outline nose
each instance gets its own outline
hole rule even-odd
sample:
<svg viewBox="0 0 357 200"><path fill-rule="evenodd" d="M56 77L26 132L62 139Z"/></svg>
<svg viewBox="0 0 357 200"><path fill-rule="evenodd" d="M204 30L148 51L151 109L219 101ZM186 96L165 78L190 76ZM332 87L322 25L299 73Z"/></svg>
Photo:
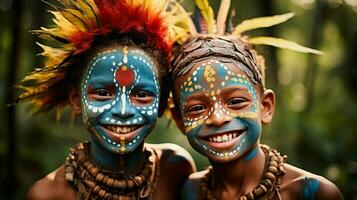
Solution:
<svg viewBox="0 0 357 200"><path fill-rule="evenodd" d="M205 122L207 126L214 126L219 127L224 125L228 123L232 120L232 117L224 112L220 109L215 109L206 120Z"/></svg>
<svg viewBox="0 0 357 200"><path fill-rule="evenodd" d="M121 95L121 97L119 101L113 106L112 112L113 116L116 116L122 119L127 119L131 118L135 116L135 109L128 100L128 97L125 95Z"/></svg>

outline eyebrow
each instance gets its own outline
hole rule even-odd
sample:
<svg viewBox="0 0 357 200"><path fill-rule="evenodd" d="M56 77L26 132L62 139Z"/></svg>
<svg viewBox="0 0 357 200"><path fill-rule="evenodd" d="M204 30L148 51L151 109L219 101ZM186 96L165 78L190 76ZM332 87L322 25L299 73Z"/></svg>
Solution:
<svg viewBox="0 0 357 200"><path fill-rule="evenodd" d="M247 91L249 90L248 87L244 86L237 85L233 86L223 87L221 90L221 92L230 92L237 91L237 90L249 92Z"/></svg>

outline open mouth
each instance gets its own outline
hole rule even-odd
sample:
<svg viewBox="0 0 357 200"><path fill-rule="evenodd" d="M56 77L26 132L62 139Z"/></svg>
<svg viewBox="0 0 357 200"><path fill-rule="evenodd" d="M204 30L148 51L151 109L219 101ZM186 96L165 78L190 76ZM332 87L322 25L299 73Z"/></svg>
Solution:
<svg viewBox="0 0 357 200"><path fill-rule="evenodd" d="M228 142L236 138L240 135L246 131L246 129L241 129L243 130L238 130L230 132L221 133L221 134L212 135L201 138L202 139L203 139L210 142L221 143Z"/></svg>
<svg viewBox="0 0 357 200"><path fill-rule="evenodd" d="M111 139L119 143L121 140L130 141L136 137L140 132L144 126L142 125L132 125L128 126L110 125L102 125L102 126L104 130Z"/></svg>
<svg viewBox="0 0 357 200"><path fill-rule="evenodd" d="M117 134L126 134L134 131L140 128L141 126L138 125L134 126L126 126L110 125L105 125L104 127L109 130Z"/></svg>
<svg viewBox="0 0 357 200"><path fill-rule="evenodd" d="M213 135L206 136L199 139L205 140L209 146L210 146L217 149L225 149L229 148L235 144L238 140L239 135L240 136L247 131L247 129L244 129L240 130L236 130L222 133L218 133Z"/></svg>

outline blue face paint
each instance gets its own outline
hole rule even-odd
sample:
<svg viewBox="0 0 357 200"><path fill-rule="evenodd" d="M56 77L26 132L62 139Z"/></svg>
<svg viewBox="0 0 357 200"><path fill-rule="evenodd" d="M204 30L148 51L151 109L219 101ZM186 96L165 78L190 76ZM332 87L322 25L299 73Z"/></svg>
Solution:
<svg viewBox="0 0 357 200"><path fill-rule="evenodd" d="M140 50L125 46L102 52L93 58L81 83L82 105L83 121L92 137L92 139L99 143L108 150L115 153L128 153L133 151L142 143L147 135L152 129L157 119L158 115L159 95L158 74L156 66L147 54Z"/></svg>
<svg viewBox="0 0 357 200"><path fill-rule="evenodd" d="M187 137L194 149L206 156L212 160L223 161L231 160L241 156L255 145L260 137L261 131L261 125L259 117L258 102L256 91L249 79L245 76L244 72L234 65L227 65L215 60L210 60L195 67L191 70L190 75L183 83L180 88L180 107ZM225 121L221 124L216 124L220 121Z"/></svg>
<svg viewBox="0 0 357 200"><path fill-rule="evenodd" d="M303 192L301 200L313 200L318 190L319 184L318 180L314 179L316 178L311 178L305 177L304 181Z"/></svg>

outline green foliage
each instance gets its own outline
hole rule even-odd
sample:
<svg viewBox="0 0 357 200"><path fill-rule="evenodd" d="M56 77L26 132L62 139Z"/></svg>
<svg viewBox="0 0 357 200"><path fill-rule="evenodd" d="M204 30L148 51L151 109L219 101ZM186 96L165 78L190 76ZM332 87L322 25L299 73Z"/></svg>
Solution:
<svg viewBox="0 0 357 200"><path fill-rule="evenodd" d="M288 162L304 169L326 177L338 185L346 199L355 199L354 194L357 189L357 156L356 152L357 138L357 83L357 70L355 62L357 54L357 14L357 7L349 4L350 1L295 0L287 2L282 0L264 1L253 0L248 3L244 1L233 1L233 6L237 11L233 20L235 25L237 21L259 16L279 14L293 11L298 15L288 22L273 28L263 33L259 30L248 33L252 35L268 35L285 38L325 52L325 56L314 56L269 48L259 48L261 54L265 56L267 65L267 87L274 89L277 99L275 116L271 124L264 127L261 141L278 149L284 154L288 155ZM68 148L88 137L79 118L71 125L68 110L59 122L56 122L54 113L32 115L26 104L16 106L16 132L12 133L15 137L15 168L16 192L12 199L23 199L28 189L34 182L63 164ZM2 172L6 169L7 163L6 158L8 150L7 135L7 111L5 99L9 88L5 88L7 70L15 66L8 66L9 51L13 41L12 35L10 12L5 6L7 1L0 1L2 27L0 31L0 124L0 167ZM28 30L38 28L43 24L49 23L49 17L41 1L34 1L24 10L21 31L22 42L18 49L20 53L17 80L35 67L40 66L40 59L34 55L40 50L35 45L33 36L29 34ZM170 122L166 119L161 119L147 141L157 143L172 142L180 145L188 150L195 160L199 170L208 166L208 161L192 149L184 136L175 126L174 122ZM0 199L9 199L2 190ZM0 177L2 181L6 175L1 173ZM217 11L217 1L213 1Z"/></svg>

